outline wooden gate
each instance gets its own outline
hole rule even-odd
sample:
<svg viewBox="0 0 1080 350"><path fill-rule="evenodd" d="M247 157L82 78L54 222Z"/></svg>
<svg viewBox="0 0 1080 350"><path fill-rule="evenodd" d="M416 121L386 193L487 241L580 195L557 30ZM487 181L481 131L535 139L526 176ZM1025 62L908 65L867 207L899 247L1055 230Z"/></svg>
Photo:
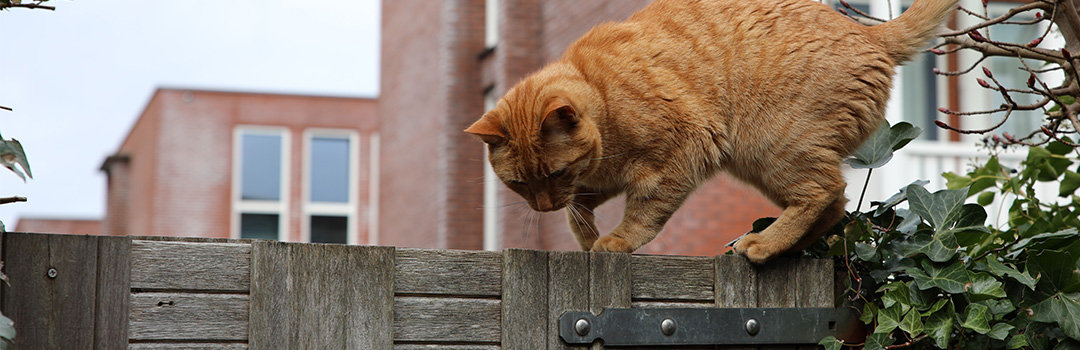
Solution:
<svg viewBox="0 0 1080 350"><path fill-rule="evenodd" d="M758 268L735 256L695 257L540 251L511 249L500 252L439 250L242 240L88 236L8 233L3 235L3 260L12 285L3 287L2 313L15 321L18 347L28 349L399 349L583 349L589 346L569 346L559 338L557 319L566 311L587 311L597 313L612 307L833 307L833 268L830 260L780 259Z"/></svg>

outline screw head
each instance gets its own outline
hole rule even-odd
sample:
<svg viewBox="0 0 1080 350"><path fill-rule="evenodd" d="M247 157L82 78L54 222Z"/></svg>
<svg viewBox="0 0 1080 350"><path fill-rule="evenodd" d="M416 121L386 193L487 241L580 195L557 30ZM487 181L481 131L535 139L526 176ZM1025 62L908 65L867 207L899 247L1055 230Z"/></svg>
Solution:
<svg viewBox="0 0 1080 350"><path fill-rule="evenodd" d="M47 272L47 276L51 279L55 279L57 277L58 273L58 271L54 268L49 268Z"/></svg>
<svg viewBox="0 0 1080 350"><path fill-rule="evenodd" d="M576 321L574 326L575 332L579 335L583 336L588 334L590 330L590 323L585 319L583 318Z"/></svg>
<svg viewBox="0 0 1080 350"><path fill-rule="evenodd" d="M759 322L755 319L752 318L747 321L745 325L745 329L748 334L752 336L758 334L760 330L760 326Z"/></svg>
<svg viewBox="0 0 1080 350"><path fill-rule="evenodd" d="M669 336L673 335L676 330L676 324L674 320L670 318L665 318L661 323L661 330L664 335Z"/></svg>

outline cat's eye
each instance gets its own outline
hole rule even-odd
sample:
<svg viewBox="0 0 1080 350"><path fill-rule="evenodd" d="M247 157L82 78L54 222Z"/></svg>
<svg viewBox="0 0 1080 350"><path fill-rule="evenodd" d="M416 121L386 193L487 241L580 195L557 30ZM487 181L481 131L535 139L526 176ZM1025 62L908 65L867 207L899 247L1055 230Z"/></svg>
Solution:
<svg viewBox="0 0 1080 350"><path fill-rule="evenodd" d="M565 168L554 172L549 175L552 178L558 178L565 174L566 170Z"/></svg>
<svg viewBox="0 0 1080 350"><path fill-rule="evenodd" d="M517 185L526 185L526 183L522 181L514 180L510 180L508 181L510 184Z"/></svg>

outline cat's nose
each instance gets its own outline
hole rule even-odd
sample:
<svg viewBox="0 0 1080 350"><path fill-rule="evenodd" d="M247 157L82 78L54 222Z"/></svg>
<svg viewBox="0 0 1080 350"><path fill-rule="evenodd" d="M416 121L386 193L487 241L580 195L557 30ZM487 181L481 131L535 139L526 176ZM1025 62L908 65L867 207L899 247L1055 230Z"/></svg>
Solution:
<svg viewBox="0 0 1080 350"><path fill-rule="evenodd" d="M555 209L554 203L551 196L544 193L542 193L537 195L535 199L536 201L536 206L538 211L545 212L551 211Z"/></svg>

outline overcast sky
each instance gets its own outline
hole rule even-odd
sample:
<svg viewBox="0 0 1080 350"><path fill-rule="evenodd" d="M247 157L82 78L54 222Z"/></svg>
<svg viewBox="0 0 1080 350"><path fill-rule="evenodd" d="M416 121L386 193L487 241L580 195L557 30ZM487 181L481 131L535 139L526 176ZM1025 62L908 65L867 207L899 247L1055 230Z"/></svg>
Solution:
<svg viewBox="0 0 1080 350"><path fill-rule="evenodd" d="M11 231L20 217L100 219L104 216L105 175L98 168L119 146L157 87L361 97L375 97L378 93L379 0L326 0L322 1L240 0L197 1L185 0L126 1L112 0L49 1L56 11L16 9L0 12L0 50L3 60L0 70L0 106L12 107L14 112L0 111L0 131L5 139L17 138L25 148L35 178L25 183L4 168L0 174L0 197L19 195L28 197L29 202L0 205L0 218Z"/></svg>

